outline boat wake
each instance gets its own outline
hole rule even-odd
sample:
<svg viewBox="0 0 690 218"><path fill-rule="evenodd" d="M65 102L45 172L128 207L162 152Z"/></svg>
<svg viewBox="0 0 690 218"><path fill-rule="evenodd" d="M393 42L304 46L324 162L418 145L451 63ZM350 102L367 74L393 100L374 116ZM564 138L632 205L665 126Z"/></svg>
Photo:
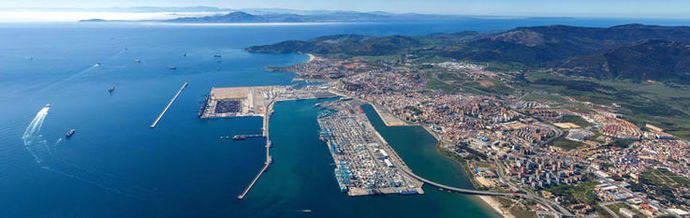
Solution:
<svg viewBox="0 0 690 218"><path fill-rule="evenodd" d="M101 67L101 62L94 64L74 74L68 76L45 86L39 90L37 91L40 93L51 89L64 83L80 77L84 76L89 73L95 71ZM127 49L121 49L116 53L112 56L106 59L105 61L108 62L117 58L123 54L126 50Z"/></svg>
<svg viewBox="0 0 690 218"><path fill-rule="evenodd" d="M153 194L155 191L141 187L137 185L127 184L124 179L111 174L103 173L96 170L84 168L75 163L63 159L60 155L55 152L55 147L63 142L62 138L57 139L53 144L47 142L40 133L40 131L51 106L47 105L41 109L27 127L22 137L23 142L27 151L34 157L36 163L42 168L55 173L59 174L87 183L97 186L105 190L142 200L148 195Z"/></svg>

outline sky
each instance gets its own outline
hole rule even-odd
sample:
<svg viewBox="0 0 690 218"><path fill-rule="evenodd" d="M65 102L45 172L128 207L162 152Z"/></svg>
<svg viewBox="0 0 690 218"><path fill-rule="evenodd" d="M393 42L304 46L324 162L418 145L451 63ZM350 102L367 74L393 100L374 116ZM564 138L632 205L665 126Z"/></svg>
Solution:
<svg viewBox="0 0 690 218"><path fill-rule="evenodd" d="M344 10L367 11L383 11L395 13L409 13L407 12L434 14L478 15L501 16L563 16L586 17L617 17L640 18L690 18L690 0L685 0L2 0L1 8L94 8L117 7L157 6L162 7L209 6L238 9L247 8L279 8L313 10Z"/></svg>

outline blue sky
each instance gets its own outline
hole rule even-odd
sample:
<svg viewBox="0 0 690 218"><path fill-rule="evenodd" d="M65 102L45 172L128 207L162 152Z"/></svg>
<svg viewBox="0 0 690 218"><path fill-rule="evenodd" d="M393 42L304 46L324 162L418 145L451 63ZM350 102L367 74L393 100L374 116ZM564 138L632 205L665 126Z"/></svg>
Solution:
<svg viewBox="0 0 690 218"><path fill-rule="evenodd" d="M690 18L690 0L665 0L661 1L653 0L252 0L116 0L3 0L0 8L45 7L59 7L82 8L117 7L148 6L212 6L228 8L273 8L346 10L369 11L384 11L398 13L412 12L423 13L477 15L547 16L583 16L606 17L645 17L668 18Z"/></svg>

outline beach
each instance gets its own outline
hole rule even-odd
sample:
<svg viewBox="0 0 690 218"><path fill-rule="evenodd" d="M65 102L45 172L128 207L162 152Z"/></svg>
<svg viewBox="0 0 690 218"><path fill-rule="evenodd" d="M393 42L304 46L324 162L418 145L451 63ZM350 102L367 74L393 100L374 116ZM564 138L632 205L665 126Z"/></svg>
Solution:
<svg viewBox="0 0 690 218"><path fill-rule="evenodd" d="M478 196L479 198L487 204L493 209L497 212L502 216L509 218L514 218L516 217L507 210L508 209L503 209L501 206L500 202L495 198L497 197L487 196Z"/></svg>

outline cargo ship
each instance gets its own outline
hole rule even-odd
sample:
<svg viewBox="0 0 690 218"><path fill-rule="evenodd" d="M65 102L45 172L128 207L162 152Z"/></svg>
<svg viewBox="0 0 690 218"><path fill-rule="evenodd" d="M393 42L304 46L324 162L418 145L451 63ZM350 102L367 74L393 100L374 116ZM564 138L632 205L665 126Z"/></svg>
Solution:
<svg viewBox="0 0 690 218"><path fill-rule="evenodd" d="M244 140L246 139L246 136L242 135L235 135L232 139L233 141Z"/></svg>
<svg viewBox="0 0 690 218"><path fill-rule="evenodd" d="M69 138L76 132L75 129L72 129L68 131L65 135L66 138Z"/></svg>

